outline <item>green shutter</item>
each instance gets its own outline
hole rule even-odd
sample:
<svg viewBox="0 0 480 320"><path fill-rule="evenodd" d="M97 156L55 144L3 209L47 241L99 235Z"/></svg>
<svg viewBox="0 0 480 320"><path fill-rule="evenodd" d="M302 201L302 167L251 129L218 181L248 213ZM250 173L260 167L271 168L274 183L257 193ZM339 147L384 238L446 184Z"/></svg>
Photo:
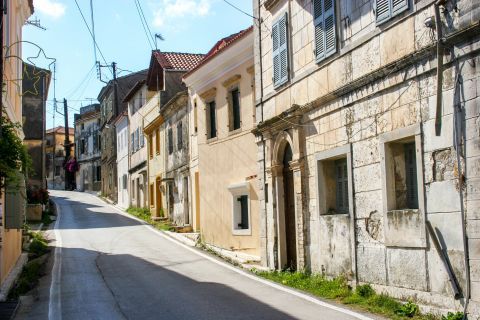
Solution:
<svg viewBox="0 0 480 320"><path fill-rule="evenodd" d="M209 105L210 124L210 138L213 138L217 136L216 119L216 105L215 101L211 101Z"/></svg>
<svg viewBox="0 0 480 320"><path fill-rule="evenodd" d="M408 0L392 0L392 16L394 16L408 9Z"/></svg>
<svg viewBox="0 0 480 320"><path fill-rule="evenodd" d="M336 52L336 36L335 13L335 0L314 0L314 18L315 40L315 55L317 63Z"/></svg>
<svg viewBox="0 0 480 320"><path fill-rule="evenodd" d="M25 219L26 203L26 196L25 179L23 175L19 172L17 172L15 181L7 183L5 190L5 210L4 221L5 229L20 229L23 227L23 223Z"/></svg>
<svg viewBox="0 0 480 320"><path fill-rule="evenodd" d="M325 37L323 19L323 0L314 0L313 5L314 3L314 17L315 39L315 54L317 62L325 58L325 43L324 39Z"/></svg>
<svg viewBox="0 0 480 320"><path fill-rule="evenodd" d="M240 202L241 214L241 223L237 226L241 229L247 229L249 228L248 211L248 197L247 195L243 195L239 197L236 200Z"/></svg>
<svg viewBox="0 0 480 320"><path fill-rule="evenodd" d="M232 97L233 125L233 130L239 129L240 127L240 116L241 118L240 112L239 93L238 89L236 89L231 92Z"/></svg>
<svg viewBox="0 0 480 320"><path fill-rule="evenodd" d="M415 143L409 143L404 145L405 163L405 168L407 196L407 208L412 209L418 209L418 188L417 177L416 156Z"/></svg>
<svg viewBox="0 0 480 320"><path fill-rule="evenodd" d="M336 52L336 39L335 16L335 4L334 0L324 0L324 11L323 18L324 16L325 36L325 56L327 57Z"/></svg>

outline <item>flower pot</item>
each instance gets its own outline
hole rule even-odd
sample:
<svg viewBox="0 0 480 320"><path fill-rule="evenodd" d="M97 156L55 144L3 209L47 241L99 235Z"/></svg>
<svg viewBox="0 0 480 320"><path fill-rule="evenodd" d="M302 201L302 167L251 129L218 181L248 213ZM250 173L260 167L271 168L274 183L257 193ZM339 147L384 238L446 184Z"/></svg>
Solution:
<svg viewBox="0 0 480 320"><path fill-rule="evenodd" d="M26 219L29 221L41 221L42 219L42 204L27 204L26 211Z"/></svg>

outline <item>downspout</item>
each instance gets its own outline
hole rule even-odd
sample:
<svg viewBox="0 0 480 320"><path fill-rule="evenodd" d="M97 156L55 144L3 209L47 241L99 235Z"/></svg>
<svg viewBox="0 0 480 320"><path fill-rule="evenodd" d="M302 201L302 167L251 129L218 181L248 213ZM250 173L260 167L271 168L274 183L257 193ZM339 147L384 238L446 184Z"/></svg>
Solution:
<svg viewBox="0 0 480 320"><path fill-rule="evenodd" d="M440 136L441 132L441 128L442 122L441 123L442 113L442 96L443 74L443 53L444 53L442 25L440 17L440 10L439 6L444 4L446 0L438 0L434 5L436 33L437 33L437 74L437 78L436 85L437 83L436 102L435 129L436 136Z"/></svg>
<svg viewBox="0 0 480 320"><path fill-rule="evenodd" d="M254 17L258 24L259 63L260 100L261 118L260 122L264 122L263 96L263 74L262 51L262 27L261 29L262 21L260 12L261 10L261 0L258 0L257 5L257 13L258 17L256 18ZM267 185L266 180L266 150L265 139L263 133L261 135L262 146L263 160L263 177L264 199L265 225L265 230L266 262L267 268L269 263L269 248L268 244L269 240L268 233L268 226L267 203L267 197L268 191L266 188ZM274 186L270 186L271 189Z"/></svg>

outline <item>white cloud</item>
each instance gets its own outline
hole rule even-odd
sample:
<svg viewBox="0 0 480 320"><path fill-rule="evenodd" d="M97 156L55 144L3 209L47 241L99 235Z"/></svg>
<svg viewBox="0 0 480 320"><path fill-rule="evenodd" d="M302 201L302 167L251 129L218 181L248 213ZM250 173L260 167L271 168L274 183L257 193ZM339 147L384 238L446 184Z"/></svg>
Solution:
<svg viewBox="0 0 480 320"><path fill-rule="evenodd" d="M65 14L66 6L60 2L56 0L34 0L34 6L35 10L41 13L56 19L61 17Z"/></svg>
<svg viewBox="0 0 480 320"><path fill-rule="evenodd" d="M157 27L164 26L166 21L171 20L177 18L201 16L205 16L209 14L211 7L211 0L163 0L158 3L155 6L153 13L154 16L153 25Z"/></svg>

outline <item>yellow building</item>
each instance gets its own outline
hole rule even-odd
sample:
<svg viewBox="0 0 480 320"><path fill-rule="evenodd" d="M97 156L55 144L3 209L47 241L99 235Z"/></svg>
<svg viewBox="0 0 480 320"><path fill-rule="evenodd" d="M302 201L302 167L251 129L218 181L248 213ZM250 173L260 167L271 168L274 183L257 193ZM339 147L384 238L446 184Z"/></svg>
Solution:
<svg viewBox="0 0 480 320"><path fill-rule="evenodd" d="M218 41L200 64L183 78L189 90L190 105L192 106L190 118L193 122L193 131L197 132L198 154L199 191L200 197L200 229L202 240L208 245L221 250L226 250L240 258L255 261L260 261L259 190L257 179L257 146L254 136L251 132L255 123L255 113L253 85L253 29L249 28Z"/></svg>
<svg viewBox="0 0 480 320"><path fill-rule="evenodd" d="M3 53L4 59L3 82L4 84L2 100L3 107L2 112L8 120L14 123L22 123L22 62L18 57L22 56L21 44L22 36L22 27L28 18L33 12L33 2L25 0L7 0L5 4L7 11L5 15L3 15L4 33ZM17 262L21 254L22 233L21 229L22 225L9 225L8 219L14 214L13 208L6 206L5 190L1 190L1 200L0 214L1 220L0 233L0 284L3 285L5 280ZM19 137L23 140L24 136L23 131L20 127L17 132Z"/></svg>

